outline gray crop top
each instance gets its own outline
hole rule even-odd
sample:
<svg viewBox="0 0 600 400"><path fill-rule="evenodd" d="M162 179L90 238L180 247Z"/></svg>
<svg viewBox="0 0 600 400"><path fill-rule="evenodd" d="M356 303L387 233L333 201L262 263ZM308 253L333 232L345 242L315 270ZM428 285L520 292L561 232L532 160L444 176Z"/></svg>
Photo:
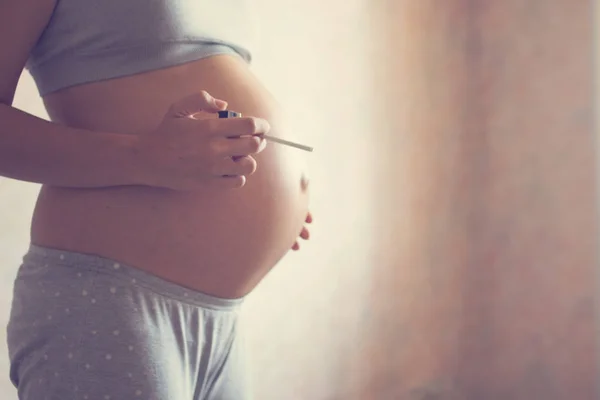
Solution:
<svg viewBox="0 0 600 400"><path fill-rule="evenodd" d="M58 0L49 22L30 54L26 67L33 76L41 96L60 89L79 84L124 76L181 64L217 54L237 54L250 63L251 59L250 47L256 34L253 16L246 0Z"/></svg>

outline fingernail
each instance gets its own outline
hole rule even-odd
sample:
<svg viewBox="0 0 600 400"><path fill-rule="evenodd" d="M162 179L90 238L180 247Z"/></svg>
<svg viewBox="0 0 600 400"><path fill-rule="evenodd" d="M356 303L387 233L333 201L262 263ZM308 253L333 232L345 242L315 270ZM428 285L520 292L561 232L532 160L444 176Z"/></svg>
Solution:
<svg viewBox="0 0 600 400"><path fill-rule="evenodd" d="M259 146L259 151L261 151L265 149L267 145L267 141L264 137L260 137L261 141L260 148Z"/></svg>

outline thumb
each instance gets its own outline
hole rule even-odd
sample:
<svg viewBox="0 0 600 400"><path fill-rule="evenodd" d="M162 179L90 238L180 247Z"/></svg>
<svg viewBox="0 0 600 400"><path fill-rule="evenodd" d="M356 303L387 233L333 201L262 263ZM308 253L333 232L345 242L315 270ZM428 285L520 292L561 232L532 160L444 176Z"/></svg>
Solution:
<svg viewBox="0 0 600 400"><path fill-rule="evenodd" d="M193 94L177 101L171 105L168 113L170 116L181 117L187 117L203 111L210 112L217 112L226 109L227 105L227 102L215 98L205 91L201 91L201 92Z"/></svg>

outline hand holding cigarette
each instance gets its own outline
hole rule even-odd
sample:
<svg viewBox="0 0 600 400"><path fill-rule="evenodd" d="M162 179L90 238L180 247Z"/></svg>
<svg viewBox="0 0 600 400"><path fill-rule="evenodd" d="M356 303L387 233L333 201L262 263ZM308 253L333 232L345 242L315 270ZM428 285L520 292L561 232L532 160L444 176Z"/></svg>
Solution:
<svg viewBox="0 0 600 400"><path fill-rule="evenodd" d="M260 136L272 142L278 143L284 145L292 147L306 151L310 152L314 151L312 147L300 144L282 139L264 134L260 135ZM243 115L240 113L228 110L218 111L219 118L231 118L240 117Z"/></svg>

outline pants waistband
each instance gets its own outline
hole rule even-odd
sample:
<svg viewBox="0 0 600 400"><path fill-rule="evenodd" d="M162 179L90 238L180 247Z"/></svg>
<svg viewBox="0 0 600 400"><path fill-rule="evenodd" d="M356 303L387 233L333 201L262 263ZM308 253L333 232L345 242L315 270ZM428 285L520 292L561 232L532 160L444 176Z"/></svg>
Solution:
<svg viewBox="0 0 600 400"><path fill-rule="evenodd" d="M168 281L137 268L100 256L49 248L31 244L28 251L23 258L25 263L34 263L40 265L56 265L75 268L79 271L86 271L113 275L117 279L129 280L129 284L145 287L157 293L198 307L227 310L231 310L239 307L245 298L232 299L216 297L202 292L186 288L173 282Z"/></svg>

